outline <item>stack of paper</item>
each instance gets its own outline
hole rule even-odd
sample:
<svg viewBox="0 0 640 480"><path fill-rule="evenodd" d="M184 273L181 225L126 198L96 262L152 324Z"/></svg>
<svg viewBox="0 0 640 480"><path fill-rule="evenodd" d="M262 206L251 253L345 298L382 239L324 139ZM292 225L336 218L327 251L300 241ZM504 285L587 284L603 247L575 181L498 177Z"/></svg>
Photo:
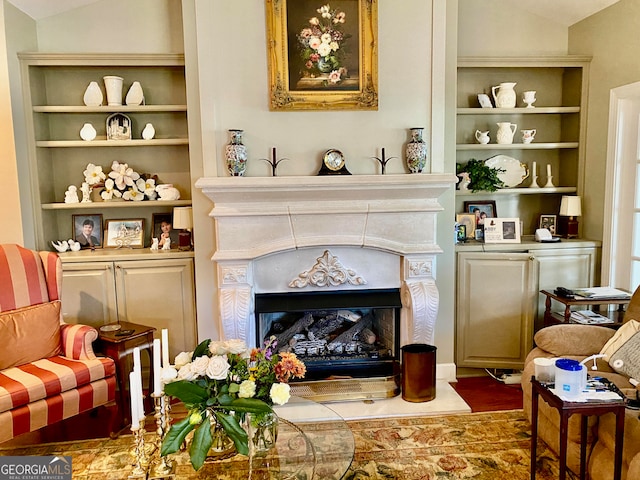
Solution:
<svg viewBox="0 0 640 480"><path fill-rule="evenodd" d="M631 297L630 293L625 291L610 287L589 287L591 288L577 289L573 290L574 294L578 296L590 299L626 299Z"/></svg>
<svg viewBox="0 0 640 480"><path fill-rule="evenodd" d="M575 311L571 313L571 320L578 323L585 324L605 324L614 323L614 320L590 310L584 310L580 311Z"/></svg>

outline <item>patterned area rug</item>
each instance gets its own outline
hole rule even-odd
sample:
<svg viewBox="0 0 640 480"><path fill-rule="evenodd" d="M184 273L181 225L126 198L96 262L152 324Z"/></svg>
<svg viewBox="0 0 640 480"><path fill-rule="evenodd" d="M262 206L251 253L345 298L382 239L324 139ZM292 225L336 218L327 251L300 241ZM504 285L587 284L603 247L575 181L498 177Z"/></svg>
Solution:
<svg viewBox="0 0 640 480"><path fill-rule="evenodd" d="M415 480L471 479L476 480L525 480L530 478L530 425L521 410L444 416L360 420L347 422L355 438L355 456L351 466L343 478L347 480L387 480L392 479ZM104 439L54 443L25 448L1 449L0 455L71 455L73 460L73 478L82 480L125 479L131 474L131 457L128 451L132 444L131 436L122 436L116 440ZM208 478L212 479L283 478L262 472L254 472L250 478L245 461L232 459L206 465L196 474L189 465L187 454L176 457L178 465L175 479ZM554 455L542 441L538 446L537 475L538 480L550 480L558 477L558 461ZM335 477L332 472L316 470L314 478L324 480ZM308 472L302 472L289 478L301 480L312 480ZM339 443L341 439L326 435L326 443Z"/></svg>

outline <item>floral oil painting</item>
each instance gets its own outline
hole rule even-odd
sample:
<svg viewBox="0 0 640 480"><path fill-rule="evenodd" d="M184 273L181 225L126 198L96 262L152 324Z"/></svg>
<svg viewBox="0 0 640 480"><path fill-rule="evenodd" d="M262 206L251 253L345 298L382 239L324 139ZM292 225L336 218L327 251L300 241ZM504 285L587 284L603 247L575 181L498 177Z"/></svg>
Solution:
<svg viewBox="0 0 640 480"><path fill-rule="evenodd" d="M329 2L325 0L266 0L270 96L270 106L272 110L376 110L378 105L377 80L377 2L373 0L340 0Z"/></svg>

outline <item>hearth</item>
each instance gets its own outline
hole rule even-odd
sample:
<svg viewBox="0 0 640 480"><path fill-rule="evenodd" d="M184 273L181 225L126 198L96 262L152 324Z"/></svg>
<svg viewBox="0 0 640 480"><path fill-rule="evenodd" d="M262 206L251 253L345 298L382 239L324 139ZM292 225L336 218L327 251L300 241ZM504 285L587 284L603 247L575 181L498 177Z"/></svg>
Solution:
<svg viewBox="0 0 640 480"><path fill-rule="evenodd" d="M399 369L399 337L401 300L399 289L377 289L373 290L295 293L256 294L255 303L257 344L262 344L268 337L275 336L278 341L278 350L294 352L307 366L306 380L385 377L396 375Z"/></svg>

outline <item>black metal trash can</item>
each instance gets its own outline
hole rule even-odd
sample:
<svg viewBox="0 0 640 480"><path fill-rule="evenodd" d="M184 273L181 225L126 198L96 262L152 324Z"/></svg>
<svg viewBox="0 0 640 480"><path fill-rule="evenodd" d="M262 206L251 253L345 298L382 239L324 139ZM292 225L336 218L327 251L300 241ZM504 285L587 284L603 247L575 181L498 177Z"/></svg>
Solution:
<svg viewBox="0 0 640 480"><path fill-rule="evenodd" d="M402 355L402 397L405 401L414 402L424 402L433 400L436 395L436 347L425 344L411 344L401 347Z"/></svg>

